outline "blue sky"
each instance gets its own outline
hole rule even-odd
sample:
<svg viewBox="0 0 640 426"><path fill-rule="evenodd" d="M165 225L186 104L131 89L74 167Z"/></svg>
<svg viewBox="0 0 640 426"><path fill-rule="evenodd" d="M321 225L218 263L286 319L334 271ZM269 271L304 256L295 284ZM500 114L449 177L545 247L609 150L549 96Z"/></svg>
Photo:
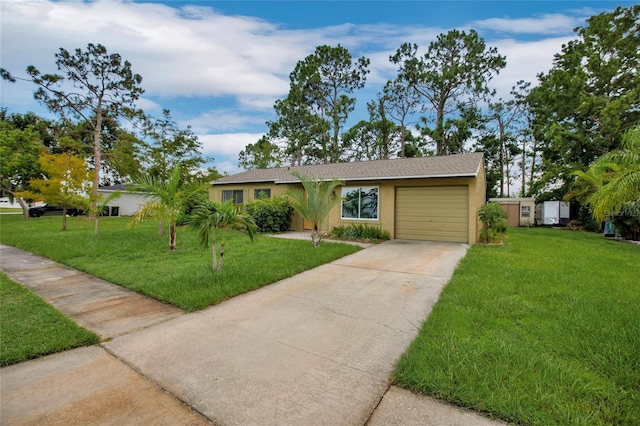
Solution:
<svg viewBox="0 0 640 426"><path fill-rule="evenodd" d="M0 5L0 65L21 76L27 65L34 65L44 72L55 72L54 55L61 46L69 50L86 47L87 43L101 43L131 62L133 70L142 76L145 93L139 104L150 115L160 116L163 108L170 109L173 117L181 126L190 125L204 145L204 154L215 158L213 165L221 172L237 173L238 152L248 144L257 141L267 130L265 121L273 119L273 102L288 93L288 76L297 62L313 52L317 45L344 45L354 57L365 56L372 60L366 88L356 93L357 107L346 127L365 117L366 103L375 97L387 80L395 77L396 67L387 60L403 42L417 43L423 52L437 36L454 28L464 30L475 29L489 46L496 47L507 60L507 66L491 83L500 96L507 97L510 88L520 79L536 83L536 75L551 68L554 53L559 53L563 44L576 37L572 30L591 15L635 3L607 1L224 1L134 1L100 0L93 1L1 0ZM11 112L33 111L42 115L48 115L33 99L34 86L28 83L9 84L3 81L0 85L0 103Z"/></svg>

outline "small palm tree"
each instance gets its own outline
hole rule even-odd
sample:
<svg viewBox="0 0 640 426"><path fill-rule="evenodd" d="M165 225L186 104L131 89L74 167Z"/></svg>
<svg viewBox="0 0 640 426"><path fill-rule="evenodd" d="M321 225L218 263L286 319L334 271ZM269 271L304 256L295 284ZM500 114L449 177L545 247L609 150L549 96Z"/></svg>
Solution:
<svg viewBox="0 0 640 426"><path fill-rule="evenodd" d="M324 181L316 180L297 172L291 172L291 174L299 179L303 185L304 191L297 189L289 190L287 194L292 206L312 227L312 242L314 247L318 247L321 242L320 229L322 222L334 206L341 201L341 197L335 197L334 192L335 188L345 183L339 180Z"/></svg>
<svg viewBox="0 0 640 426"><path fill-rule="evenodd" d="M207 198L206 185L199 183L183 184L180 165L176 165L168 181L164 182L155 176L149 175L138 176L128 188L145 194L146 201L134 216L130 226L132 227L146 218L152 217L162 222L169 223L169 249L172 251L176 250L176 225L178 217L185 212L187 208L195 202Z"/></svg>
<svg viewBox="0 0 640 426"><path fill-rule="evenodd" d="M232 200L222 203L207 200L193 211L189 216L186 222L191 229L195 230L198 234L201 245L207 247L209 243L210 234L212 234L212 270L215 272L222 268L224 256L226 240L226 230L231 229L245 232L253 242L257 227L253 218L238 207L234 205ZM221 229L220 249L218 258L216 243L216 230Z"/></svg>

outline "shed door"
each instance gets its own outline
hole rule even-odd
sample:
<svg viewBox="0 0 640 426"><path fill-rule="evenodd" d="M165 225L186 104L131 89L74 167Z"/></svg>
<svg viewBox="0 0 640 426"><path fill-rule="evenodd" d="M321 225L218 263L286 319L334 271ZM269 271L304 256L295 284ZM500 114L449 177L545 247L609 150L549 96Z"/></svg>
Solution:
<svg viewBox="0 0 640 426"><path fill-rule="evenodd" d="M404 187L396 188L395 217L395 238L406 239L443 241L468 243L469 210L467 186L447 186L445 187Z"/></svg>
<svg viewBox="0 0 640 426"><path fill-rule="evenodd" d="M502 209L508 214L507 220L507 225L511 227L518 227L520 220L520 207L519 203L517 204L501 204Z"/></svg>

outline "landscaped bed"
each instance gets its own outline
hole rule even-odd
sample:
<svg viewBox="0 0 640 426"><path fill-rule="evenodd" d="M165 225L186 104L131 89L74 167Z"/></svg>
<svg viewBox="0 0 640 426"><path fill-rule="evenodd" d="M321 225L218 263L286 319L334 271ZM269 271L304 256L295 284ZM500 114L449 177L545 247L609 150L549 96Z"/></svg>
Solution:
<svg viewBox="0 0 640 426"><path fill-rule="evenodd" d="M27 220L18 215L2 216L0 242L33 252L189 311L194 311L331 261L359 250L357 246L339 243L323 242L319 248L313 248L311 241L291 240L258 236L253 243L247 236L237 232L228 232L222 271L213 272L211 268L211 250L200 247L196 235L185 228L178 228L177 251L169 252L168 236L158 237L158 224L150 220L128 229L129 217L107 217L100 219L99 235L94 235L94 222L84 217L67 218L69 231L60 232L61 217L44 217Z"/></svg>
<svg viewBox="0 0 640 426"><path fill-rule="evenodd" d="M96 343L100 340L96 334L80 327L23 286L12 281L4 274L0 272L0 297L2 304L0 311L0 367L45 355L86 345L91 345Z"/></svg>
<svg viewBox="0 0 640 426"><path fill-rule="evenodd" d="M640 413L640 247L624 242L606 240L598 234L551 229L510 229L504 246L473 246L460 264L417 338L397 364L393 379L400 385L511 422L532 425L567 424L610 425L639 424Z"/></svg>

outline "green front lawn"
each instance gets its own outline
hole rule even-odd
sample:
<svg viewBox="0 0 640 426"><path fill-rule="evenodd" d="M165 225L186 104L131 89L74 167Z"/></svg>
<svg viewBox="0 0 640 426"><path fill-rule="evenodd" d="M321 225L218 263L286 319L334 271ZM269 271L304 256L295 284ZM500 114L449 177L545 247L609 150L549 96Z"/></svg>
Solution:
<svg viewBox="0 0 640 426"><path fill-rule="evenodd" d="M91 345L96 343L100 340L95 333L83 329L23 286L12 281L4 274L0 272L0 298L2 305L0 311L0 367L45 355L86 345Z"/></svg>
<svg viewBox="0 0 640 426"><path fill-rule="evenodd" d="M572 424L595 425L621 425L640 424L640 246L604 239L601 235L560 230L535 228L531 229L510 229L504 246L473 246L461 262L417 338L397 364L393 379L400 385L511 422L530 425Z"/></svg>
<svg viewBox="0 0 640 426"><path fill-rule="evenodd" d="M61 232L61 216L50 216L27 220L16 216L0 216L0 242L33 252L189 311L198 310L245 292L253 290L352 253L361 248L353 245L325 242L317 249L313 249L311 241L291 240L257 236L253 244L246 235L234 232L228 233L223 270L215 273L211 270L211 249L201 248L194 233L179 227L177 237L177 252L168 251L168 233L163 237L157 236L158 226L154 221L146 221L131 229L126 228L131 218L121 217L106 217L100 219L98 236L93 234L94 222L84 217L67 218L69 231Z"/></svg>

